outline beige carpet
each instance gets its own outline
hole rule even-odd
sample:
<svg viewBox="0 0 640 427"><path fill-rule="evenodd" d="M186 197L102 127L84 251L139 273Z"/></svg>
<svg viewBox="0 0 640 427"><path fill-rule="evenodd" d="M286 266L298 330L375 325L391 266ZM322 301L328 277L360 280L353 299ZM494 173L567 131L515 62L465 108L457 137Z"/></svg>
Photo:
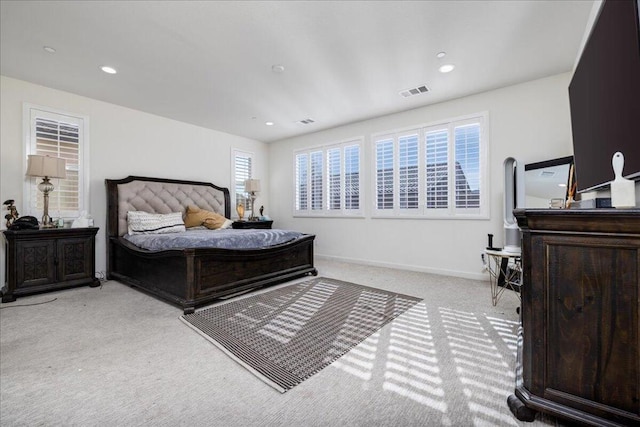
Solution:
<svg viewBox="0 0 640 427"><path fill-rule="evenodd" d="M489 283L425 274L318 260L317 265L321 275L423 298L421 302L362 342L346 355L283 395L274 391L180 322L181 310L116 282L106 282L101 289L86 287L18 299L0 308L0 426L335 426L526 426L557 425L553 418L539 417L532 425L519 422L510 413L505 400L514 389L515 339L518 297L506 292L496 308L491 305Z"/></svg>

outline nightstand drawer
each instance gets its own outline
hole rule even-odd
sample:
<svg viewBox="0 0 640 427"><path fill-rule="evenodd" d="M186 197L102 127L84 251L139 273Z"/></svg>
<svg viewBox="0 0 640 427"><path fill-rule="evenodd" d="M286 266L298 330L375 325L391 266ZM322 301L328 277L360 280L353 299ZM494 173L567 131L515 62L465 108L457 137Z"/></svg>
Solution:
<svg viewBox="0 0 640 427"><path fill-rule="evenodd" d="M231 228L238 229L272 229L273 220L266 221L234 221Z"/></svg>

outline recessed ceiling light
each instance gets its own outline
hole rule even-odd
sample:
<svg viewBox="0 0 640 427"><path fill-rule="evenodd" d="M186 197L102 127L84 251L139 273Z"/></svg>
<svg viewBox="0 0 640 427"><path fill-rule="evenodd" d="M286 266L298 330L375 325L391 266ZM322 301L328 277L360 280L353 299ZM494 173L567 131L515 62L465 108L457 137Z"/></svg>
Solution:
<svg viewBox="0 0 640 427"><path fill-rule="evenodd" d="M280 64L277 64L272 66L272 71L275 73L283 73L285 69L285 67L284 66Z"/></svg>
<svg viewBox="0 0 640 427"><path fill-rule="evenodd" d="M44 46L43 49L44 50L49 53L54 54L52 53L56 53L56 49L52 47L48 46Z"/></svg>
<svg viewBox="0 0 640 427"><path fill-rule="evenodd" d="M274 122L268 121L264 123L266 124L264 125L269 126L273 126L274 124Z"/></svg>
<svg viewBox="0 0 640 427"><path fill-rule="evenodd" d="M443 51L436 53L436 57L440 59L441 58L443 58L446 54L447 53Z"/></svg>
<svg viewBox="0 0 640 427"><path fill-rule="evenodd" d="M117 72L117 70L112 67L108 66L102 66L101 69L104 72L110 74L116 74Z"/></svg>
<svg viewBox="0 0 640 427"><path fill-rule="evenodd" d="M446 64L439 67L439 71L442 73L448 73L452 71L455 67L454 65L450 64Z"/></svg>

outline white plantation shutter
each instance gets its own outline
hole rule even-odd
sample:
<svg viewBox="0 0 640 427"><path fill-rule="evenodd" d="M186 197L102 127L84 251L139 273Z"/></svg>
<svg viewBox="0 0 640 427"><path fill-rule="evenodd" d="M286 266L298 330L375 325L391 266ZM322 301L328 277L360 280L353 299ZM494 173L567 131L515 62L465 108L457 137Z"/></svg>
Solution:
<svg viewBox="0 0 640 427"><path fill-rule="evenodd" d="M345 198L345 210L360 210L360 145L352 145L344 148L344 160Z"/></svg>
<svg viewBox="0 0 640 427"><path fill-rule="evenodd" d="M432 131L426 133L426 197L426 205L428 209L439 209L448 207L448 172L449 168L448 157L448 131L445 129Z"/></svg>
<svg viewBox="0 0 640 427"><path fill-rule="evenodd" d="M393 139L384 139L376 142L376 209L393 209L394 189L394 157L393 155L394 143Z"/></svg>
<svg viewBox="0 0 640 427"><path fill-rule="evenodd" d="M296 176L295 180L296 184L295 195L295 211L304 211L308 210L308 199L309 195L308 186L308 171L309 165L308 158L308 154L296 154Z"/></svg>
<svg viewBox="0 0 640 427"><path fill-rule="evenodd" d="M362 141L350 141L329 145L325 147L301 151L295 154L295 184L294 215L327 215L336 216L361 214L360 174Z"/></svg>
<svg viewBox="0 0 640 427"><path fill-rule="evenodd" d="M376 175L375 188L376 202L373 213L378 216L439 217L449 217L488 218L487 185L487 144L484 125L487 121L487 113L482 113L425 127L394 133L385 133L373 138L375 145L375 163Z"/></svg>
<svg viewBox="0 0 640 427"><path fill-rule="evenodd" d="M236 152L234 156L234 185L236 197L244 195L245 191L244 184L245 180L252 179L252 158L251 154L245 153Z"/></svg>
<svg viewBox="0 0 640 427"><path fill-rule="evenodd" d="M311 174L310 172L311 184L310 188L311 194L311 210L323 210L323 153L319 151L310 153L311 167Z"/></svg>
<svg viewBox="0 0 640 427"><path fill-rule="evenodd" d="M419 168L418 164L419 148L419 139L417 134L405 136L400 137L398 141L399 149L398 159L399 163L399 205L401 209L415 209L419 207L419 197L418 180Z"/></svg>
<svg viewBox="0 0 640 427"><path fill-rule="evenodd" d="M480 168L481 164L480 153L480 126L479 122L456 127L454 131L455 139L455 184L456 188L455 197L455 207L468 209L480 207Z"/></svg>
<svg viewBox="0 0 640 427"><path fill-rule="evenodd" d="M333 148L327 151L327 176L328 198L328 209L333 210L339 210L342 208L341 204L342 188L341 181L342 177L341 164L341 152L340 148Z"/></svg>
<svg viewBox="0 0 640 427"><path fill-rule="evenodd" d="M52 218L67 217L78 217L81 211L86 210L85 201L85 192L86 166L83 154L86 144L84 132L86 118L62 114L32 107L26 107L25 111L29 116L29 127L27 141L27 154L32 154L64 158L66 166L66 179L51 179L55 190L49 194L49 214ZM41 214L44 204L42 191L37 190L37 185L42 181L42 177L29 177L28 196L30 213L37 217Z"/></svg>

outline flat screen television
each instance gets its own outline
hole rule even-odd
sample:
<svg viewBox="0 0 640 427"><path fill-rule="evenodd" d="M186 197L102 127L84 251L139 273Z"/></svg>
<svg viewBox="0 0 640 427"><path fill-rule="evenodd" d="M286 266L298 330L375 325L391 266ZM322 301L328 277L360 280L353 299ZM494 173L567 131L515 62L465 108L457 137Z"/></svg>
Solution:
<svg viewBox="0 0 640 427"><path fill-rule="evenodd" d="M625 160L623 176L630 179L640 180L640 0L604 0L579 60L569 86L569 94L576 180L578 193L605 188L614 177L611 161L614 153L618 151L623 153Z"/></svg>

